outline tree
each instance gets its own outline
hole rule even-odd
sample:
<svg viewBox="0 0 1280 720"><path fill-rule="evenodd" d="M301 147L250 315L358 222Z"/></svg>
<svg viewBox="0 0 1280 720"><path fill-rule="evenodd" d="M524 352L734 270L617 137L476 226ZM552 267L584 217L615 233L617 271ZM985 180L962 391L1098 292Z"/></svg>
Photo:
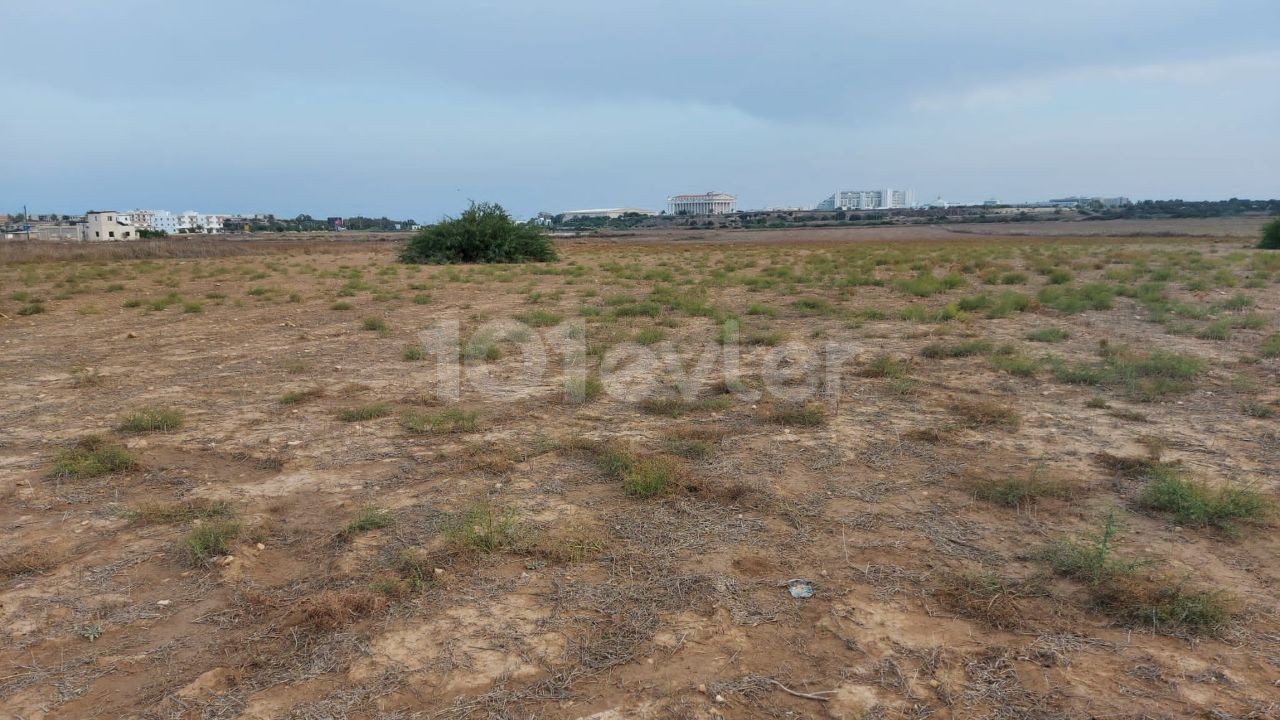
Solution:
<svg viewBox="0 0 1280 720"><path fill-rule="evenodd" d="M1263 226L1262 235L1259 247L1265 249L1280 249L1280 216L1272 220Z"/></svg>
<svg viewBox="0 0 1280 720"><path fill-rule="evenodd" d="M495 203L474 203L457 218L446 218L437 224L423 229L407 242L400 256L401 262L435 264L545 262L554 260L558 257L553 243L535 227L516 223L501 206Z"/></svg>

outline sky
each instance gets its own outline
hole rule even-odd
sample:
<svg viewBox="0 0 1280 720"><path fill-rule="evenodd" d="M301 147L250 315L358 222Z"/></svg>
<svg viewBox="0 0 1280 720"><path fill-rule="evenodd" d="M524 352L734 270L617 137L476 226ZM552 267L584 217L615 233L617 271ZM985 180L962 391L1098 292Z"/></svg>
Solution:
<svg viewBox="0 0 1280 720"><path fill-rule="evenodd" d="M837 190L912 187L921 199L1026 201L1077 194L1196 199L1280 197L1280 3L1275 0L894 0L453 0L0 0L0 213L28 205L32 212L80 213L90 208L396 217L428 222L463 209L469 200L500 202L518 216L583 208L629 206L660 210L670 194L716 191L736 193L741 207L811 206Z"/></svg>

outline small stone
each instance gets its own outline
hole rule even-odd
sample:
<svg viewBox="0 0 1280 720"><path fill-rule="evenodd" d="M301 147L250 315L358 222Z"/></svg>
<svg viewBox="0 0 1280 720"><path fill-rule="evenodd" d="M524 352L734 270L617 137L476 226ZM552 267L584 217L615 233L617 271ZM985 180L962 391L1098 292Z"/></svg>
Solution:
<svg viewBox="0 0 1280 720"><path fill-rule="evenodd" d="M726 702L724 696L717 694L714 698L714 702L718 703L722 703Z"/></svg>
<svg viewBox="0 0 1280 720"><path fill-rule="evenodd" d="M261 551L266 549L265 548L265 544L261 543L257 543L256 546L257 550Z"/></svg>
<svg viewBox="0 0 1280 720"><path fill-rule="evenodd" d="M170 605L172 601L168 600L161 600L157 601L157 606L168 606Z"/></svg>
<svg viewBox="0 0 1280 720"><path fill-rule="evenodd" d="M434 572L434 575L438 576L442 576L445 572L446 571L442 568L435 568L433 572Z"/></svg>
<svg viewBox="0 0 1280 720"><path fill-rule="evenodd" d="M707 686L704 684L699 684L697 687L697 691L702 694L707 694Z"/></svg>

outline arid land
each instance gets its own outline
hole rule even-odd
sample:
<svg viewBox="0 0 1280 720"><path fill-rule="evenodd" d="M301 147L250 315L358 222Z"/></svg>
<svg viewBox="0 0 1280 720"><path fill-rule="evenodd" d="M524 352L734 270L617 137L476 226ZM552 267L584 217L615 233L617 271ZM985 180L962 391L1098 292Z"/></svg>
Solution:
<svg viewBox="0 0 1280 720"><path fill-rule="evenodd" d="M557 263L504 266L405 266L393 242L216 241L0 253L0 717L24 718L1268 718L1280 716L1280 544L1275 531L1280 437L1280 252L1253 249L1260 221L1074 223L1080 234L1059 234L1065 223L919 228L681 232L565 240Z"/></svg>

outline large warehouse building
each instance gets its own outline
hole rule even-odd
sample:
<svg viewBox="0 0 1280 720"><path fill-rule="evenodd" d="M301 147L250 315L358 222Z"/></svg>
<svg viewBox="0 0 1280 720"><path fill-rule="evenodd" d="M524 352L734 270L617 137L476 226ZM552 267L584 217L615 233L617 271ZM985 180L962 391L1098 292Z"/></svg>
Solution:
<svg viewBox="0 0 1280 720"><path fill-rule="evenodd" d="M704 194L692 195L676 195L668 198L668 210L671 214L700 215L709 215L726 214L736 212L737 197L728 194L715 192L709 192Z"/></svg>
<svg viewBox="0 0 1280 720"><path fill-rule="evenodd" d="M883 189L885 190L840 191L835 193L817 205L816 210L855 210L909 208L915 206L915 195L913 190L901 190Z"/></svg>

